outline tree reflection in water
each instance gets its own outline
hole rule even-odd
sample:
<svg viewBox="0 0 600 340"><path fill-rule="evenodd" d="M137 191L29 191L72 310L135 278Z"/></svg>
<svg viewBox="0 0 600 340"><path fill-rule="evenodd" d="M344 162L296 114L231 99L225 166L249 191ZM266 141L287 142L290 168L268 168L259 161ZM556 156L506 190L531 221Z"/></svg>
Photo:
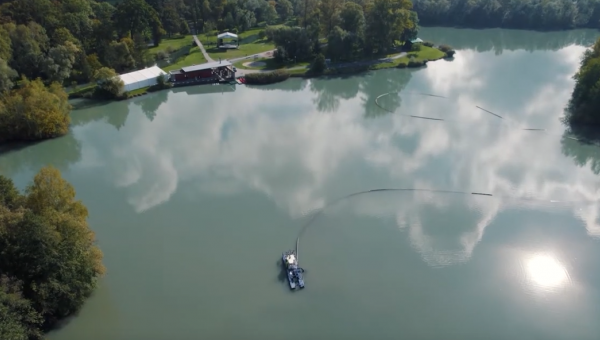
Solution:
<svg viewBox="0 0 600 340"><path fill-rule="evenodd" d="M8 145L0 148L0 173L5 176L12 177L23 171L31 171L36 172L44 166L51 165L62 171L67 170L69 166L78 162L81 158L81 143L70 133L67 135L53 139L31 144Z"/></svg>
<svg viewBox="0 0 600 340"><path fill-rule="evenodd" d="M162 90L139 98L139 99L134 101L135 104L140 105L142 110L146 116L150 121L154 120L157 111L162 104L166 103L168 99L168 95L170 91L166 90Z"/></svg>
<svg viewBox="0 0 600 340"><path fill-rule="evenodd" d="M74 107L71 113L71 126L82 126L94 121L104 121L115 127L118 130L124 126L129 113L129 105L125 105L121 102L99 101L87 100L73 102Z"/></svg>
<svg viewBox="0 0 600 340"><path fill-rule="evenodd" d="M596 174L600 174L600 133L596 127L576 126L572 126L565 131L561 139L561 150L564 155L573 159L574 163L583 168L589 164L592 171Z"/></svg>
<svg viewBox="0 0 600 340"><path fill-rule="evenodd" d="M340 99L350 99L356 97L360 88L360 79L362 75L357 76L353 76L331 77L326 80L320 79L314 79L310 81L310 90L317 95L313 100L313 102L319 112L334 112L338 110L340 102Z"/></svg>
<svg viewBox="0 0 600 340"><path fill-rule="evenodd" d="M401 104L400 92L404 89L410 80L413 70L403 69L393 69L386 72L372 72L355 75L334 77L323 79L314 79L310 81L310 90L316 94L316 98L313 101L318 111L323 112L334 112L338 110L341 99L349 99L361 96L365 112L364 115L369 118L377 117L389 113L376 106L375 99L383 93L394 93L384 100L386 107L392 112L400 108Z"/></svg>

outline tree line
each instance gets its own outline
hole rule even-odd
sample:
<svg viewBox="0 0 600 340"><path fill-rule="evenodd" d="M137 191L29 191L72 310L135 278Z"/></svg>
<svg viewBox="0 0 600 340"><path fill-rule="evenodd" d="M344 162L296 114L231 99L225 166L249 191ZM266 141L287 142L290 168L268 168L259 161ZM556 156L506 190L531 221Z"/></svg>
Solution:
<svg viewBox="0 0 600 340"><path fill-rule="evenodd" d="M587 124L596 125L600 125L600 39L598 39L594 45L584 53L579 70L574 77L576 83L566 111L566 120L573 125Z"/></svg>
<svg viewBox="0 0 600 340"><path fill-rule="evenodd" d="M43 338L43 333L51 328L60 320L75 313L83 305L84 301L95 289L98 277L103 274L102 254L95 244L94 235L87 223L88 210L81 202L75 199L75 192L72 186L61 177L60 172L55 168L47 167L41 169L23 195L18 191L11 180L0 175L0 339L13 340L34 340Z"/></svg>
<svg viewBox="0 0 600 340"><path fill-rule="evenodd" d="M353 1L335 0L122 0L118 1L86 0L11 0L0 4L0 91L11 90L15 80L23 76L32 79L40 78L47 83L54 81L63 84L90 82L99 69L106 67L120 73L145 67L153 61L147 47L159 44L162 38L190 32L189 23L198 33L226 30L242 32L263 22L269 25L295 19L298 26L308 30L307 35L311 39L319 35L330 38L333 45L351 51L350 57L360 53L389 46L392 39L400 40L415 34L418 24L447 26L561 29L576 27L600 27L600 0L412 0L357 0ZM299 36L299 44L307 43ZM331 48L334 54L340 48Z"/></svg>
<svg viewBox="0 0 600 340"><path fill-rule="evenodd" d="M549 30L561 30L581 27L590 28L600 28L600 0L413 0L414 9L418 14L422 24L429 26L450 26L476 28L493 28L498 27L520 29Z"/></svg>
<svg viewBox="0 0 600 340"><path fill-rule="evenodd" d="M322 0L307 0L302 2L295 13L299 21L299 26L294 27L280 26L267 28L265 32L266 37L274 42L277 47L274 57L280 62L291 61L302 61L311 60L322 53L319 37L327 37L326 56L335 61L348 61L360 59L365 57L384 54L396 48L406 40L416 38L418 30L418 19L416 14L412 9L412 3L408 0L370 0L366 1Z"/></svg>

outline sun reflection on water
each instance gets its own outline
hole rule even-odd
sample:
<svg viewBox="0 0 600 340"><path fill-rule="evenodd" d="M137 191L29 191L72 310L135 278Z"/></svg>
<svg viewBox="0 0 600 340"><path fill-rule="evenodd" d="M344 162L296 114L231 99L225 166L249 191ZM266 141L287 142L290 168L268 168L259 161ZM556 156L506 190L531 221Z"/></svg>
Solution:
<svg viewBox="0 0 600 340"><path fill-rule="evenodd" d="M570 280L569 275L564 265L551 255L547 254L535 254L526 260L525 265L526 273L529 279L534 285L544 289L552 290L568 284Z"/></svg>

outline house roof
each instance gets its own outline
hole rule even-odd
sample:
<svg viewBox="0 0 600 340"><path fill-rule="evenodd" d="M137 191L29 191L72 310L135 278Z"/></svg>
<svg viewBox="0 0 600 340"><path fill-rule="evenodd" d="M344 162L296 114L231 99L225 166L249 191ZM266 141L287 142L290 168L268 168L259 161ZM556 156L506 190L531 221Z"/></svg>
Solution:
<svg viewBox="0 0 600 340"><path fill-rule="evenodd" d="M180 70L183 72L190 72L203 70L216 68L219 67L224 67L232 65L229 61L224 60L220 62L219 61L207 63L196 65L185 67L184 67Z"/></svg>
<svg viewBox="0 0 600 340"><path fill-rule="evenodd" d="M154 78L156 78L161 75L165 75L167 73L161 69L157 65L152 67L148 68L128 73L119 75L119 77L123 82L126 85Z"/></svg>
<svg viewBox="0 0 600 340"><path fill-rule="evenodd" d="M411 40L411 43L422 43L423 41L423 40L419 38L415 38L417 39Z"/></svg>

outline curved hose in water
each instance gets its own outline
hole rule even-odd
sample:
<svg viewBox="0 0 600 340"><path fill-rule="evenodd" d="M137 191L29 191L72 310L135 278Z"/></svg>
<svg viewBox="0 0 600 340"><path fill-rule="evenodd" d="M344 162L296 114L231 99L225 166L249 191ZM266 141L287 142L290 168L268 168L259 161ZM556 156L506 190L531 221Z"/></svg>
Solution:
<svg viewBox="0 0 600 340"><path fill-rule="evenodd" d="M328 208L342 201L352 197L364 194L379 192L400 191L427 192L434 193L457 194L463 195L486 196L493 197L494 195L490 193L469 192L463 191L441 190L410 188L384 188L382 189L374 189L353 193L339 198L327 204L314 213L307 222L303 225L298 234L296 241L295 252L296 250L296 258L299 264L299 248L300 240L304 233L312 224L320 214ZM533 201L556 203L580 203L583 201L569 201L547 200L536 198L520 196L522 197L509 196L510 198L517 199L525 199ZM587 201L588 203L592 201Z"/></svg>
<svg viewBox="0 0 600 340"><path fill-rule="evenodd" d="M352 197L355 196L368 193L390 191L418 191L422 192L443 193L466 194L470 194L467 192L458 191L442 190L421 189L411 188L384 188L382 189L374 189L353 193L342 197L328 204L321 208L315 213L311 217L303 226L299 232L296 241L296 249L295 247L297 261L299 262L299 247L300 239L303 234L306 230L314 221L325 209L338 203L339 202ZM474 193L469 193L474 195L478 195L493 196L490 194Z"/></svg>

